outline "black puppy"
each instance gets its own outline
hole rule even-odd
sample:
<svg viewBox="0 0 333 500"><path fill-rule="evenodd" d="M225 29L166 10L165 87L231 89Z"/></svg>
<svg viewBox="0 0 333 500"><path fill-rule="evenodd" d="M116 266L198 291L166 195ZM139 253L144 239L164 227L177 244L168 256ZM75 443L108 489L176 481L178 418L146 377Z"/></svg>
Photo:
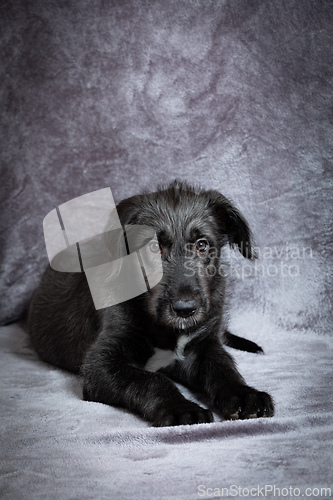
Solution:
<svg viewBox="0 0 333 500"><path fill-rule="evenodd" d="M274 411L271 396L248 386L238 372L232 359L222 346L221 321L225 290L225 279L219 265L221 247L227 243L237 246L245 258L254 258L249 227L241 214L224 196L215 191L198 190L178 181L154 193L138 195L123 201L116 208L123 225L143 224L154 228L158 239L151 250L162 255L163 279L146 293L125 302L99 310L95 309L85 275L81 273L64 273L48 268L31 302L28 324L33 345L42 359L59 367L81 373L84 381L83 399L127 408L157 426L204 423L213 421L212 412L188 400L179 392L172 380L180 382L203 395L209 406L227 419L272 416ZM262 349L255 344L225 332L226 345L255 352Z"/></svg>

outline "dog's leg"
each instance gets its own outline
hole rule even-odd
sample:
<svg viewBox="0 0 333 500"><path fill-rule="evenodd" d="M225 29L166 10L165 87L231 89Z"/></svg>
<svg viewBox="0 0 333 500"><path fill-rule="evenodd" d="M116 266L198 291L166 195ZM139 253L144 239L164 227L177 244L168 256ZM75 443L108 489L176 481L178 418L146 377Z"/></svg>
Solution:
<svg viewBox="0 0 333 500"><path fill-rule="evenodd" d="M146 420L152 422L154 426L166 426L186 424L206 423L214 420L211 412L184 398L177 388L170 379L161 373L154 373L146 371L131 365L128 351L125 355L123 345L111 344L101 339L97 340L87 353L82 369L84 380L83 396L85 400L100 402L106 404L124 407L138 414Z"/></svg>
<svg viewBox="0 0 333 500"><path fill-rule="evenodd" d="M187 385L195 390L199 391L208 397L215 409L226 419L235 418L245 419L246 418L269 417L274 414L274 407L272 399L267 393L259 391L251 387L247 386L244 380L239 373L231 356L225 351L217 338L213 337L204 339L197 343L187 355L184 362L178 364L176 376L178 380L183 380Z"/></svg>

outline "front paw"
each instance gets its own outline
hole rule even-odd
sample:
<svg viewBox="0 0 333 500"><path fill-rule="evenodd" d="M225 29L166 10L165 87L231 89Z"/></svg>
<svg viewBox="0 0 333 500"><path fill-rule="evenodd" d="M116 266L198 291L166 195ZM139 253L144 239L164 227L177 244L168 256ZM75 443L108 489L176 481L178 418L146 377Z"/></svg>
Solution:
<svg viewBox="0 0 333 500"><path fill-rule="evenodd" d="M196 424L213 422L213 416L210 410L201 407L195 403L186 400L185 402L177 404L172 407L162 408L156 413L153 423L153 426L157 427Z"/></svg>
<svg viewBox="0 0 333 500"><path fill-rule="evenodd" d="M214 404L219 413L226 419L243 419L265 417L272 417L274 413L274 406L272 398L265 392L258 391L248 386L238 386L234 391L224 391L216 397Z"/></svg>

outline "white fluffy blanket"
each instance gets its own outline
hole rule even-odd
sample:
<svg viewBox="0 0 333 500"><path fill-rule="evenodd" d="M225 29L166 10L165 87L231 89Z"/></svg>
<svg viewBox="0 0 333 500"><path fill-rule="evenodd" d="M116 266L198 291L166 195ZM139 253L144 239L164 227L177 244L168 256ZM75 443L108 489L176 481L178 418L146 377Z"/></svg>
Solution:
<svg viewBox="0 0 333 500"><path fill-rule="evenodd" d="M0 378L1 424L1 498L5 500L136 499L192 499L216 497L239 498L243 496L277 498L297 496L328 498L332 487L332 401L331 396L332 378L331 369L333 344L329 337L301 331L291 333L268 323L262 324L261 319L246 314L234 324L233 330L243 334L251 323L252 339L264 345L265 356L234 351L241 372L249 383L268 391L275 397L276 415L271 419L217 422L210 424L162 428L153 428L128 412L101 404L81 401L81 380L75 376L49 366L38 360L30 346L28 336L16 325L1 328Z"/></svg>

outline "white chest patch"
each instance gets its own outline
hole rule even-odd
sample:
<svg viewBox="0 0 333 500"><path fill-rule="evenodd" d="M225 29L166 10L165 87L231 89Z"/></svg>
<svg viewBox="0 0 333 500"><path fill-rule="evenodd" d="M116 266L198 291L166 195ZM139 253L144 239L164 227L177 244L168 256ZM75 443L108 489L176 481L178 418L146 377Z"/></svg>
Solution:
<svg viewBox="0 0 333 500"><path fill-rule="evenodd" d="M178 339L177 345L174 351L156 348L154 353L148 360L144 368L144 369L148 371L155 372L162 368L166 367L174 361L174 360L179 359L179 360L184 359L184 350L187 343L191 338L187 336L183 335Z"/></svg>

